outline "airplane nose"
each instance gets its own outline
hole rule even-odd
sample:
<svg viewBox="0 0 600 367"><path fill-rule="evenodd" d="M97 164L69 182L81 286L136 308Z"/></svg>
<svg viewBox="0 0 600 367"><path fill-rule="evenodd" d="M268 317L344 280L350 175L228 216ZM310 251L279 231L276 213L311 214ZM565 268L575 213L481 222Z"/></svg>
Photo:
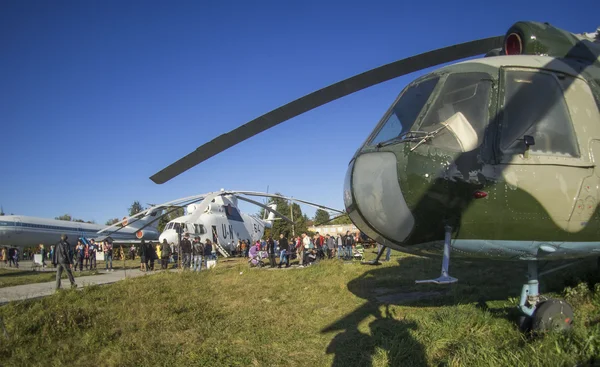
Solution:
<svg viewBox="0 0 600 367"><path fill-rule="evenodd" d="M359 155L349 167L346 177L344 192L344 198L346 209L353 221L360 227L359 223L362 222L384 238L396 242L401 242L409 236L415 224L414 218L406 202L401 190L398 177L396 155L390 152L374 152ZM370 237L375 239L380 236L374 237L363 230Z"/></svg>

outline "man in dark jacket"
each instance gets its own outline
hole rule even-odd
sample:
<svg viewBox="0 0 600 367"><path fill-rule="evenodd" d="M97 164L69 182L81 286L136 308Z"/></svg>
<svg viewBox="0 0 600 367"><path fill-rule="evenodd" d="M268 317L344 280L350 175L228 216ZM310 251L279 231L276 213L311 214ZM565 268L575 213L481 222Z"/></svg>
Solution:
<svg viewBox="0 0 600 367"><path fill-rule="evenodd" d="M212 259L212 244L210 240L211 239L206 239L206 241L204 247L205 267L207 270L208 268L208 261Z"/></svg>
<svg viewBox="0 0 600 367"><path fill-rule="evenodd" d="M169 257L171 256L171 248L168 243L166 239L163 239L160 249L161 251L161 269L167 269L169 261Z"/></svg>
<svg viewBox="0 0 600 367"><path fill-rule="evenodd" d="M154 244L150 240L146 245L146 265L148 270L154 271L154 268L155 260L157 256ZM150 262L149 267L148 266L148 262Z"/></svg>
<svg viewBox="0 0 600 367"><path fill-rule="evenodd" d="M147 247L144 239L141 239L138 251L138 255L140 258L140 270L144 272L148 270L147 261Z"/></svg>
<svg viewBox="0 0 600 367"><path fill-rule="evenodd" d="M192 244L192 264L191 269L194 271L201 271L202 257L204 250L204 249L199 237L195 237L195 238Z"/></svg>
<svg viewBox="0 0 600 367"><path fill-rule="evenodd" d="M182 263L183 269L189 268L190 267L190 263L192 250L192 244L189 238L189 233L185 233L184 237L181 241L181 250L183 255L183 259Z"/></svg>
<svg viewBox="0 0 600 367"><path fill-rule="evenodd" d="M272 238L272 237L269 236L267 242L267 251L269 255L270 267L274 268L276 266L275 253L275 244Z"/></svg>
<svg viewBox="0 0 600 367"><path fill-rule="evenodd" d="M278 267L281 268L282 265L285 259L286 267L286 268L290 266L289 263L289 257L288 253L289 249L288 239L282 234L284 233L280 234L279 246L280 252L280 259Z"/></svg>
<svg viewBox="0 0 600 367"><path fill-rule="evenodd" d="M72 254L70 245L67 241L68 236L64 233L61 237L61 241L57 244L53 253L53 257L52 262L55 267L57 267L56 280L56 284L55 289L58 290L61 285L61 276L64 269L67 273L67 275L71 284L71 288L77 288L73 275L71 271L71 265L73 262Z"/></svg>

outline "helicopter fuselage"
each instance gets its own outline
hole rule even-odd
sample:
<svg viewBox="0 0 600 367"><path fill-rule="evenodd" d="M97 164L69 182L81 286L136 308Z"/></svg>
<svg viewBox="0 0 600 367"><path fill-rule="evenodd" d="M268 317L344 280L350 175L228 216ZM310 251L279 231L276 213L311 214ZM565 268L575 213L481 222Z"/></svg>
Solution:
<svg viewBox="0 0 600 367"><path fill-rule="evenodd" d="M570 60L541 56L518 55L488 57L454 64L421 77L406 87L350 162L345 182L344 199L347 212L359 229L380 243L405 252L424 254L440 254L443 248L445 225L453 228L452 247L457 256L496 258L512 260L558 259L600 255L600 214L597 209L600 198L600 86L600 71L596 64L584 65Z"/></svg>

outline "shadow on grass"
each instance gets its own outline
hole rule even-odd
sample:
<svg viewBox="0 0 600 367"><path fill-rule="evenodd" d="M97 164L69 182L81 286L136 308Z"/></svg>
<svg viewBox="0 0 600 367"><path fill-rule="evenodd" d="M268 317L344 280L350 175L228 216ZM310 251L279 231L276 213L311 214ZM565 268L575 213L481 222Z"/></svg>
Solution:
<svg viewBox="0 0 600 367"><path fill-rule="evenodd" d="M383 313L375 303L366 303L347 316L328 326L321 331L323 333L344 330L333 338L326 350L327 354L335 354L332 367L363 366L372 366L373 355L385 352L387 360L387 365L393 366L402 365L419 366L426 365L425 351L422 345L412 337L410 330L414 330L418 327L415 322L395 319L387 306ZM369 324L370 335L362 332L358 328L358 324L370 316L376 316Z"/></svg>
<svg viewBox="0 0 600 367"><path fill-rule="evenodd" d="M426 284L416 284L415 280L436 278L440 275L441 259L410 256L402 256L397 260L398 266L383 265L374 267L348 283L348 288L354 295L369 301L348 315L321 330L322 333L343 330L340 334L336 335L327 348L327 353L335 353L333 367L355 365L372 365L374 354L385 351L389 365L426 365L423 346L411 336L411 330L416 330L418 325L412 321L400 320L390 315L390 305L399 305L415 307L434 307L464 304L472 304L483 312L488 312L498 318L504 318L516 323L521 314L515 306L510 306L509 298L519 297L522 285L526 282L527 263L523 261L516 262L485 260L454 260L450 268L450 274L460 280L456 283L448 285ZM565 286L585 278L585 273L596 267L596 259L590 259L582 264L541 278L541 292L562 292ZM359 330L359 324L372 316L376 319L369 324L370 335L364 333ZM559 266L565 262L552 262L547 267ZM385 313L380 310L385 306ZM490 307L488 302L496 305Z"/></svg>

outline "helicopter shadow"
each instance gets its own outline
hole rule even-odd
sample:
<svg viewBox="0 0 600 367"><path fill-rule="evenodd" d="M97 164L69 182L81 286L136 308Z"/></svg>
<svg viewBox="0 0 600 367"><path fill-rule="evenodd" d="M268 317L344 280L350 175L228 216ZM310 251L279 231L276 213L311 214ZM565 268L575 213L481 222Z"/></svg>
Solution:
<svg viewBox="0 0 600 367"><path fill-rule="evenodd" d="M332 367L345 366L372 366L375 355L385 354L387 358L387 365L394 366L398 365L425 366L427 362L423 345L414 338L412 333L420 327L415 321L406 319L396 315L394 306L419 307L438 307L471 304L475 307L496 317L512 321L518 327L518 319L521 314L509 298L517 299L526 274L527 264L493 260L453 261L451 269L452 275L460 280L456 283L447 285L425 284L416 284L414 279L428 279L440 274L439 259L423 257L402 255L397 259L397 265L382 265L367 271L347 284L348 290L367 302L342 318L320 330L322 334L342 331L333 337L326 349L326 354L334 354ZM579 266L568 268L562 272L548 275L543 284L542 292L560 292L565 285L575 284L596 267L596 259L588 259ZM363 325L368 319L368 330Z"/></svg>
<svg viewBox="0 0 600 367"><path fill-rule="evenodd" d="M326 348L326 354L334 354L333 367L360 366L371 366L373 362L373 355L383 352L387 355L387 365L394 366L398 365L425 366L427 363L423 346L411 336L411 330L417 330L417 324L413 321L401 320L397 319L388 305L383 312L376 303L368 302L348 315L323 329L321 333L328 333L343 330L334 337ZM362 332L358 326L362 321L373 316L376 318L368 324L369 333Z"/></svg>

